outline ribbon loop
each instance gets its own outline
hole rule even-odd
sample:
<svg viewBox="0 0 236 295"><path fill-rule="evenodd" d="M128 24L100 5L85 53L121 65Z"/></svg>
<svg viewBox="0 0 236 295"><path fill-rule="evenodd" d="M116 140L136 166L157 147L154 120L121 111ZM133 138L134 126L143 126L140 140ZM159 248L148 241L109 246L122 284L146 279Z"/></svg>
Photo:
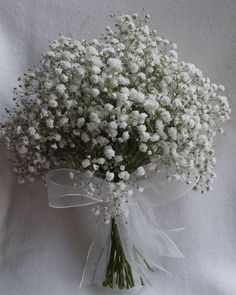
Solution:
<svg viewBox="0 0 236 295"><path fill-rule="evenodd" d="M71 169L65 169L63 168L54 170L48 173L46 179L49 201L49 206L55 208L62 208L81 207L91 205L102 202L102 196L105 192L104 180L94 177L91 179L86 173Z"/></svg>

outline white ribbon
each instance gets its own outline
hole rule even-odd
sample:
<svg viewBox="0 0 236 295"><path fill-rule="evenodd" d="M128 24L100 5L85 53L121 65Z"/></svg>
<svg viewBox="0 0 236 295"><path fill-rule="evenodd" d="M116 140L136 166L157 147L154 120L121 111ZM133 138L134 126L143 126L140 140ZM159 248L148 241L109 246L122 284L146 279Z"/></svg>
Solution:
<svg viewBox="0 0 236 295"><path fill-rule="evenodd" d="M180 258L184 257L167 233L158 226L154 213L156 207L163 206L183 196L192 189L198 180L197 176L192 171L192 185L187 186L185 183L168 178L168 173L165 169L161 173L149 175L149 177L138 180L132 176L130 184L135 192L129 201L129 215L125 222L122 218L116 218L125 255L135 273L136 281L140 281L140 277L150 283L153 279L154 274L157 269L167 272L162 263L162 257L171 257ZM95 177L88 179L87 174L76 170L68 169L58 169L50 172L47 176L47 184L49 200L49 206L55 208L60 208L83 207L98 204L103 202L103 197L107 192L107 181ZM80 287L92 284L102 285L105 278L105 273L108 261L110 246L111 225L105 225L102 217L94 218L95 222L92 240L89 247L80 283ZM90 194L89 186L92 182L94 193ZM144 187L144 192L141 193L138 189L139 186ZM183 228L172 230L177 232Z"/></svg>

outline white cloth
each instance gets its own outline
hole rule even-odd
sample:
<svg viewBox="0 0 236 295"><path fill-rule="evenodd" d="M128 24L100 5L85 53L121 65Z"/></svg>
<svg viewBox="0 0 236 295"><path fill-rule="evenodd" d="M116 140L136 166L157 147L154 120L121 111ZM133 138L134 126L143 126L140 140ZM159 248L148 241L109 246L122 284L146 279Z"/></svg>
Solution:
<svg viewBox="0 0 236 295"><path fill-rule="evenodd" d="M165 267L171 272L172 276L159 272L155 282L155 290L143 289L141 294L148 295L156 294L167 295L236 295L235 275L236 271L236 201L235 197L236 187L235 177L236 157L235 151L236 141L236 122L235 118L236 104L234 98L236 91L235 75L236 71L235 47L236 43L236 4L235 0L221 1L210 0L206 1L171 0L157 1L121 0L117 1L109 0L53 0L20 0L0 0L0 108L2 114L4 106L11 105L12 89L16 84L16 78L34 64L39 62L40 56L47 48L49 40L57 39L58 33L69 34L78 39L97 37L110 22L109 13L143 12L151 14L151 26L159 29L160 33L178 44L180 57L197 65L215 82L225 84L233 111L231 123L226 127L226 136L220 136L217 140L217 171L218 177L215 182L213 191L203 196L193 192L186 197L157 210L158 221L165 228L171 228L185 226L186 230L182 232L174 240L187 258L169 260ZM119 294L119 290L113 292L93 286L82 290L78 289L86 250L89 244L89 225L86 221L88 211L79 209L53 209L48 207L46 190L43 183L38 181L29 188L17 184L10 166L7 162L7 155L1 145L0 161L0 295L70 295Z"/></svg>

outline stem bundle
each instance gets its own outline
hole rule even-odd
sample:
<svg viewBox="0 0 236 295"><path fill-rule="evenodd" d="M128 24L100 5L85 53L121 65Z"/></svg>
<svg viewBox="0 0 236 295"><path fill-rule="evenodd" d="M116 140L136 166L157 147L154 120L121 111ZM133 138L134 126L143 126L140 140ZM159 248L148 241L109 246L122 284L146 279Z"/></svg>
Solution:
<svg viewBox="0 0 236 295"><path fill-rule="evenodd" d="M106 277L104 283L103 281L103 286L113 288L117 285L119 289L122 289L127 288L127 289L131 288L135 286L131 267L125 256L120 237L118 229L118 227L114 218L112 219L111 240L111 244L110 255L106 273Z"/></svg>

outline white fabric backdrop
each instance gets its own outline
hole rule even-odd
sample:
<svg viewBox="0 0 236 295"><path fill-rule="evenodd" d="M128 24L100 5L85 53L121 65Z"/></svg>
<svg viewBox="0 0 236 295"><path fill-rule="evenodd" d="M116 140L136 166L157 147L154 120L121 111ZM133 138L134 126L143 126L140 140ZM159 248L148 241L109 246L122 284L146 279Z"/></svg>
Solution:
<svg viewBox="0 0 236 295"><path fill-rule="evenodd" d="M16 79L29 67L39 62L40 56L47 48L49 40L55 40L60 32L67 35L71 32L73 37L79 39L96 37L110 22L109 13L125 13L142 12L151 14L151 26L157 28L163 35L177 43L180 57L197 65L215 82L225 84L233 111L232 115L233 119L226 129L227 134L217 139L218 177L214 187L214 191L204 196L194 193L157 211L158 220L166 229L185 225L186 229L175 240L187 259L173 260L169 261L167 267L172 274L171 278L161 272L157 277L155 290L144 289L142 294L181 295L236 295L236 203L235 194L236 190L235 171L236 166L235 137L236 122L235 117L236 106L234 97L236 92L235 74L236 70L236 0L178 0L147 0L143 1L113 0L40 0L0 0L0 108L2 114L4 106L11 106L12 89L16 84ZM18 185L7 161L7 154L1 145L0 163L0 295L76 295L111 294L106 290L91 286L85 290L78 290L79 278L82 271L83 258L88 242L87 234L89 225L85 222L86 213L78 209L57 210L48 208L46 190L42 182L38 181L30 188Z"/></svg>

